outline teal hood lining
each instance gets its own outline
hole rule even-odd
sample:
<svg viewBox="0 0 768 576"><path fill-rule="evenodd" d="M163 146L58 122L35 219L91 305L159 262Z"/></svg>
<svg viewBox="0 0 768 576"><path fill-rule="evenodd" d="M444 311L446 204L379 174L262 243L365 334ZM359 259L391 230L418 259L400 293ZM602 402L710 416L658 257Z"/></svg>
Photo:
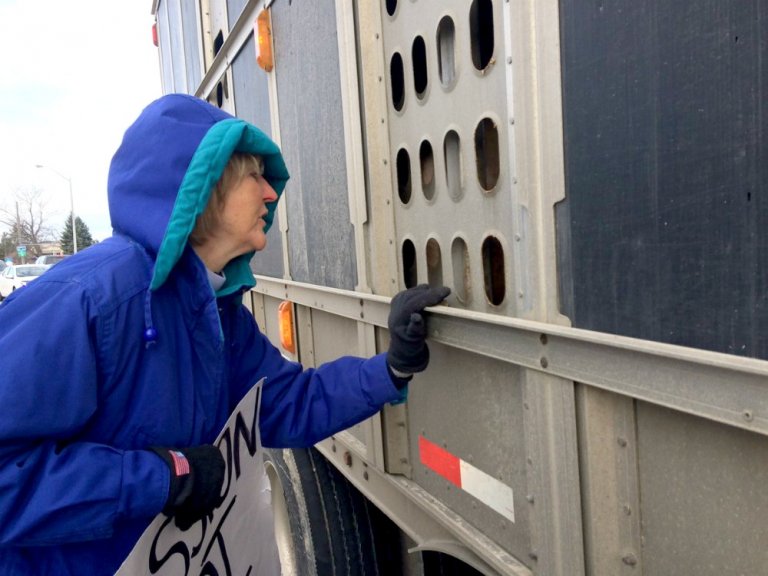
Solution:
<svg viewBox="0 0 768 576"><path fill-rule="evenodd" d="M165 282L184 251L197 219L204 211L214 187L220 178L229 159L234 152L248 153L261 156L264 162L264 176L277 193L279 200L289 176L280 151L276 144L258 128L237 118L229 118L216 123L208 131L197 148L181 183L163 239L158 252L150 287L151 292L159 289ZM256 285L249 265L253 252L236 257L224 269L227 280L223 287L215 293L222 296ZM265 233L271 226L278 202L272 202L267 205L269 211L265 218Z"/></svg>

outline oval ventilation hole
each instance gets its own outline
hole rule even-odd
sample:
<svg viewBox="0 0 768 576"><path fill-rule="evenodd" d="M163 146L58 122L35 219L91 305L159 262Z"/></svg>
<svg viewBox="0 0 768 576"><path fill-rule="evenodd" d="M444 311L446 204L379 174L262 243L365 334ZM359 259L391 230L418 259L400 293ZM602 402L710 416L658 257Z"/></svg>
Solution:
<svg viewBox="0 0 768 576"><path fill-rule="evenodd" d="M431 200L434 196L435 191L434 164L434 158L432 146L428 140L424 140L421 144L420 149L421 180L423 193L426 199Z"/></svg>
<svg viewBox="0 0 768 576"><path fill-rule="evenodd" d="M228 92L228 84L225 75L222 80L217 83L216 88L216 103L217 107L222 108L227 98L229 97Z"/></svg>
<svg viewBox="0 0 768 576"><path fill-rule="evenodd" d="M492 191L497 184L500 172L499 145L498 131L496 125L491 119L485 118L478 125L475 131L475 146L476 164L478 179L481 186L485 191Z"/></svg>
<svg viewBox="0 0 768 576"><path fill-rule="evenodd" d="M417 285L418 276L417 272L416 253L414 245L411 240L405 240L402 247L402 263L403 267L404 283L407 288L413 287Z"/></svg>
<svg viewBox="0 0 768 576"><path fill-rule="evenodd" d="M389 16L393 16L397 8L397 0L386 0L386 9Z"/></svg>
<svg viewBox="0 0 768 576"><path fill-rule="evenodd" d="M412 57L414 80L414 89L417 97L421 100L424 96L427 89L428 81L426 47L424 39L418 35L414 40L412 47Z"/></svg>
<svg viewBox="0 0 768 576"><path fill-rule="evenodd" d="M399 198L403 204L407 204L411 197L411 178L410 157L406 149L402 148L397 153L396 164L398 191Z"/></svg>
<svg viewBox="0 0 768 576"><path fill-rule="evenodd" d="M454 200L459 200L462 195L462 189L461 185L462 179L462 173L460 137L456 131L450 130L445 137L443 146L444 150L445 170L446 184L449 196Z"/></svg>
<svg viewBox="0 0 768 576"><path fill-rule="evenodd" d="M499 306L505 298L505 276L504 253L501 243L497 238L490 236L484 240L482 247L482 255L484 278L485 292L488 300L491 304Z"/></svg>
<svg viewBox="0 0 768 576"><path fill-rule="evenodd" d="M472 57L473 64L477 70L484 70L489 64L492 58L494 46L493 6L491 0L474 0L470 9L470 34Z"/></svg>
<svg viewBox="0 0 768 576"><path fill-rule="evenodd" d="M224 35L221 29L216 36L214 40L213 47L213 51L215 57L218 54L222 47L224 43Z"/></svg>
<svg viewBox="0 0 768 576"><path fill-rule="evenodd" d="M404 104L404 70L402 58L400 54L395 52L392 57L390 65L390 73L392 96L392 102L394 107L397 111L401 110Z"/></svg>
<svg viewBox="0 0 768 576"><path fill-rule="evenodd" d="M445 87L452 85L455 78L455 26L453 21L449 16L445 16L441 20L438 26L437 35L438 59L438 71L441 84Z"/></svg>
<svg viewBox="0 0 768 576"><path fill-rule="evenodd" d="M453 272L453 292L459 301L466 304L470 298L470 273L469 254L466 242L461 238L455 238L451 247L451 256Z"/></svg>
<svg viewBox="0 0 768 576"><path fill-rule="evenodd" d="M441 251L439 243L434 238L428 240L426 247L426 255L427 265L428 283L432 286L443 286L442 262Z"/></svg>

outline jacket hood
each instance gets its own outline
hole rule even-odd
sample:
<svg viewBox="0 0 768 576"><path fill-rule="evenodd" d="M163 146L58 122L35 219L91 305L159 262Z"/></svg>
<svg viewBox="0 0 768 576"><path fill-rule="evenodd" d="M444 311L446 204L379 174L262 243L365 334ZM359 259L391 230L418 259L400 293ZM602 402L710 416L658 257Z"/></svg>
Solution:
<svg viewBox="0 0 768 576"><path fill-rule="evenodd" d="M162 97L150 104L124 134L123 141L112 159L108 180L108 198L112 226L115 232L128 236L142 245L156 261L149 290L160 288L183 253L198 216L204 211L213 188L220 178L229 159L234 152L257 154L264 159L264 176L280 197L289 176L279 149L271 139L256 127L223 111L196 97L180 94L170 94ZM248 264L253 254L247 254L233 260L225 269L227 283L216 295L222 295L256 284ZM264 219L268 229L272 222L277 202L268 204L269 213Z"/></svg>

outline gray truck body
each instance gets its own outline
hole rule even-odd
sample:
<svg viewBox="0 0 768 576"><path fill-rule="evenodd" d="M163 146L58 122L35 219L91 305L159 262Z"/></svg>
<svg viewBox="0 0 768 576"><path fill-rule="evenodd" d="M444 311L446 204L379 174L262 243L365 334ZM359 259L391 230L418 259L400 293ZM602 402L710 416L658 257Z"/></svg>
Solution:
<svg viewBox="0 0 768 576"><path fill-rule="evenodd" d="M251 263L259 283L246 300L265 333L278 343L277 306L286 299L294 303L298 348L294 357L309 367L348 353L367 356L386 349L388 298L404 287L426 282L451 286L452 296L429 316L431 365L411 383L409 400L319 444L317 448L362 495L394 522L413 552L437 551L488 575L679 575L768 574L768 152L768 5L761 0L600 1L550 0L273 0L155 0L164 91L194 93L265 129L281 146L291 175L267 249ZM270 10L275 67L270 73L257 67L253 22L263 9ZM459 462L460 481L445 470Z"/></svg>

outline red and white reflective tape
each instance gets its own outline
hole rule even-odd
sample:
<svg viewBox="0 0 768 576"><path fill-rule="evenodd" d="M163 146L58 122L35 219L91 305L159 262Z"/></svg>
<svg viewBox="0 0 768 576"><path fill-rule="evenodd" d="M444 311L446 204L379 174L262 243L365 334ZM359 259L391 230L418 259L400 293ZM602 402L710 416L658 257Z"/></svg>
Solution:
<svg viewBox="0 0 768 576"><path fill-rule="evenodd" d="M420 435L419 442L420 461L427 467L514 523L514 501L512 488L493 477L428 440Z"/></svg>

